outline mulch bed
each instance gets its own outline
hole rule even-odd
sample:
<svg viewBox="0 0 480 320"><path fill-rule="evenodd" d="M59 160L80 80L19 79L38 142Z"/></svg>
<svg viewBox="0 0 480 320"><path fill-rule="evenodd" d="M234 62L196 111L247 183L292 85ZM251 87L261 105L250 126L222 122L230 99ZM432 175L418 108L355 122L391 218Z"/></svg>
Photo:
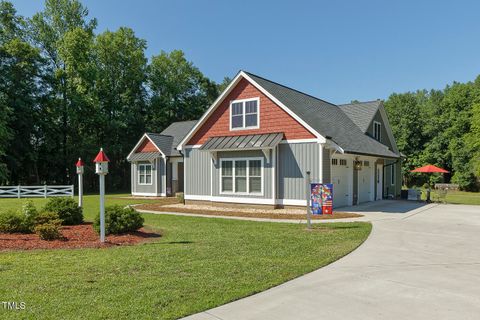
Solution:
<svg viewBox="0 0 480 320"><path fill-rule="evenodd" d="M148 241L161 236L159 234L147 231L143 228L135 232L118 235L107 235L105 244L100 243L99 236L94 230L92 223L84 223L84 224L72 226L64 226L60 229L64 239L48 241L42 240L35 234L14 234L0 233L0 251L19 250L50 249L96 248L101 248L124 245L132 245Z"/></svg>
<svg viewBox="0 0 480 320"><path fill-rule="evenodd" d="M134 209L163 212L171 212L186 213L207 215L216 216L244 217L253 218L279 219L298 220L306 220L306 215L278 213L266 213L242 211L233 211L233 212L217 210L199 210L183 208L175 208L167 207L162 204L157 204L154 203L150 204L135 205ZM354 218L361 217L364 215L348 212L334 212L333 214L315 215L311 215L312 220L340 219L345 218Z"/></svg>

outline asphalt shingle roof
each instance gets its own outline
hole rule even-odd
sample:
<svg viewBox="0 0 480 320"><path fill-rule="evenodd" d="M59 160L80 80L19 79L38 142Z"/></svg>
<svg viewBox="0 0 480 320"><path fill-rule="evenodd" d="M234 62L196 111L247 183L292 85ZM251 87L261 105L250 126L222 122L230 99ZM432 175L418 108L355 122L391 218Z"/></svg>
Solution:
<svg viewBox="0 0 480 320"><path fill-rule="evenodd" d="M147 133L147 135L153 142L161 151L163 153L167 156L170 156L171 151L174 138L172 137L173 136L154 133Z"/></svg>
<svg viewBox="0 0 480 320"><path fill-rule="evenodd" d="M365 134L342 110L339 106L333 104L274 82L250 73L244 72L256 82L282 103L311 127L323 136L330 139L342 148L346 153L352 153L396 158L400 157L385 146Z"/></svg>
<svg viewBox="0 0 480 320"><path fill-rule="evenodd" d="M189 132L199 120L194 120L192 121L185 121L175 122L169 125L166 129L162 131L160 135L169 136L173 138L171 142L169 150L167 156L180 156L180 153L175 149L177 146ZM159 146L164 153L163 149Z"/></svg>
<svg viewBox="0 0 480 320"><path fill-rule="evenodd" d="M354 103L339 105L340 109L362 130L365 134L367 131L369 126L373 119L375 115L379 109L381 102L379 99L374 101L362 102Z"/></svg>
<svg viewBox="0 0 480 320"><path fill-rule="evenodd" d="M150 152L134 153L127 158L128 161L136 161L151 160L160 157L162 153L166 156L178 156L182 155L176 150L176 147L179 143L187 134L193 127L197 123L196 119L195 121L185 121L177 122L173 123L168 127L161 133L146 133L147 137L162 151L160 152Z"/></svg>

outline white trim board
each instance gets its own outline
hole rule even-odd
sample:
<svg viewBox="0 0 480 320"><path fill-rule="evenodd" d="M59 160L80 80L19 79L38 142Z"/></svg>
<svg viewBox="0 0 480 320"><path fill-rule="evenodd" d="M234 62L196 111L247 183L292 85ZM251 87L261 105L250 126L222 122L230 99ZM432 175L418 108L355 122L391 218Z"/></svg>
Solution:
<svg viewBox="0 0 480 320"><path fill-rule="evenodd" d="M158 196L166 196L166 194L164 193L144 193L134 192L133 191L132 196L153 196L157 197Z"/></svg>
<svg viewBox="0 0 480 320"><path fill-rule="evenodd" d="M383 103L382 101L379 108L380 114L384 123L384 126L387 133L387 135L389 139L392 144L393 150L396 153L398 153L398 149L391 127L390 123L388 119L388 116L384 107Z"/></svg>
<svg viewBox="0 0 480 320"><path fill-rule="evenodd" d="M148 138L151 143L155 146L160 153L161 153L162 157L164 157L166 156L160 149L153 141L150 137L148 137L147 133L144 133L144 134L137 143L130 153L128 154L127 159L129 159L134 152L135 154L135 151L141 144L144 140L146 138Z"/></svg>
<svg viewBox="0 0 480 320"><path fill-rule="evenodd" d="M307 199L298 200L300 199L277 199L274 201L273 199L259 198L234 197L209 196L200 195L185 195L185 200L207 201L218 202L232 203L251 204L279 205L305 206Z"/></svg>
<svg viewBox="0 0 480 320"><path fill-rule="evenodd" d="M225 90L223 92L204 114L196 124L178 145L176 150L182 150L186 143L198 130L204 123L205 121L213 112L223 101L231 91L238 83L242 78L246 79L249 82L278 106L285 111L320 140L321 143L325 143L326 138L324 137L310 126L302 119L282 103L243 71L240 71Z"/></svg>

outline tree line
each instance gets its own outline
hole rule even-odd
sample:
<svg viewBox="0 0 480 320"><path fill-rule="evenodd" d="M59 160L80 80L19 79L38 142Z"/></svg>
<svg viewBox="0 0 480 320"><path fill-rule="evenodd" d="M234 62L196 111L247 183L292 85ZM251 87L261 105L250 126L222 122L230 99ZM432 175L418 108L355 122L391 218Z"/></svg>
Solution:
<svg viewBox="0 0 480 320"><path fill-rule="evenodd" d="M100 147L104 147L112 162L107 187L111 190L128 190L130 186L130 167L125 158L143 132L160 132L173 121L198 119L228 83L228 77L220 85L209 79L187 59L182 51L162 52L148 59L145 54L147 43L127 27L95 34L97 19L89 17L88 9L77 0L46 0L44 10L28 18L18 15L12 3L0 0L0 184L72 184L75 178L74 164L79 156L86 160L86 190L92 189L96 182L91 161ZM480 174L480 76L475 81L464 83L455 82L442 90L419 90L415 92L394 93L384 102L400 151L407 156L402 166L404 185L423 185L426 176L411 174L410 170L428 163L435 164L452 172L446 178L468 190L478 190Z"/></svg>
<svg viewBox="0 0 480 320"><path fill-rule="evenodd" d="M401 167L405 185L410 186L415 185L419 186L426 182L427 175L412 174L409 170L428 164L434 164L451 172L445 176L446 181L458 184L463 190L478 191L480 178L480 75L472 82L462 83L454 82L442 90L419 90L414 92L394 93L385 101L385 106L399 150L407 156ZM432 174L430 183L441 181L441 176Z"/></svg>
<svg viewBox="0 0 480 320"><path fill-rule="evenodd" d="M147 44L145 40L137 37L132 29L125 27L96 34L97 20L89 17L88 9L76 0L46 0L44 10L28 18L18 15L13 4L7 1L0 1L0 184L69 184L75 182L75 160L80 156L86 160L86 188L91 190L96 182L91 161L100 147L104 147L111 160L111 173L107 181L110 190L128 190L130 183L130 170L125 158L143 132L160 132L173 121L199 119L206 107L213 102L228 79L220 85L209 79L187 59L182 51L162 52L148 59L145 54Z"/></svg>

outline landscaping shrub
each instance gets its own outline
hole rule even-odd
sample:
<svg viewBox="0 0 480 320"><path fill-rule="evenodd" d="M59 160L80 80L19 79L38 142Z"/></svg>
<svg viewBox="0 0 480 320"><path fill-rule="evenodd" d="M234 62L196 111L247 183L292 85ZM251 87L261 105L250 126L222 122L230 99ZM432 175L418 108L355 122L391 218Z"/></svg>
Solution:
<svg viewBox="0 0 480 320"><path fill-rule="evenodd" d="M22 207L22 212L28 219L32 219L32 220L38 215L38 211L35 206L32 200L28 200L27 203L26 201Z"/></svg>
<svg viewBox="0 0 480 320"><path fill-rule="evenodd" d="M118 234L122 233L135 231L143 227L144 219L140 213L129 207L125 208L119 205L113 205L115 206L110 206L105 209L105 230L106 234ZM98 232L100 232L100 217L98 214L94 222L94 229Z"/></svg>
<svg viewBox="0 0 480 320"><path fill-rule="evenodd" d="M49 223L57 223L60 225L62 224L62 220L60 219L58 214L54 212L47 211L43 211L39 213L38 213L36 217L35 218L35 226Z"/></svg>
<svg viewBox="0 0 480 320"><path fill-rule="evenodd" d="M60 239L62 236L60 232L61 220L57 219L58 220L52 220L49 222L41 224L35 226L35 233L43 240L51 240Z"/></svg>
<svg viewBox="0 0 480 320"><path fill-rule="evenodd" d="M47 211L57 213L60 219L63 221L62 224L67 225L72 225L81 224L83 221L83 215L82 208L78 206L77 202L71 198L62 197L60 198L51 198L44 207L44 211Z"/></svg>
<svg viewBox="0 0 480 320"><path fill-rule="evenodd" d="M4 213L0 214L0 232L11 233L32 233L34 228L33 220L21 213L14 211L9 211Z"/></svg>
<svg viewBox="0 0 480 320"><path fill-rule="evenodd" d="M32 233L35 223L35 219L38 214L38 211L33 202L34 201L28 200L23 205L21 210L21 214L25 224Z"/></svg>

